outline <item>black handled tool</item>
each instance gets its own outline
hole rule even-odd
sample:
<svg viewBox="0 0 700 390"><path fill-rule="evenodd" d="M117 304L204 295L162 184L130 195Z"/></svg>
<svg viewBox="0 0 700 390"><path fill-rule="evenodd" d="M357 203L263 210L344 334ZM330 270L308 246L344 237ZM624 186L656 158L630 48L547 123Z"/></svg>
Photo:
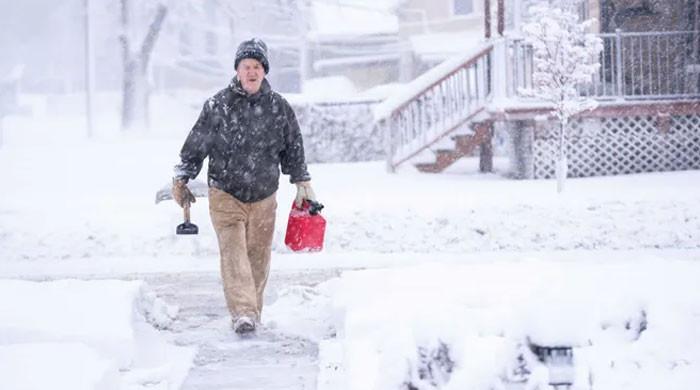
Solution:
<svg viewBox="0 0 700 390"><path fill-rule="evenodd" d="M190 203L186 203L183 208L184 214L184 222L176 227L176 234L181 235L194 235L198 234L198 226L190 222Z"/></svg>

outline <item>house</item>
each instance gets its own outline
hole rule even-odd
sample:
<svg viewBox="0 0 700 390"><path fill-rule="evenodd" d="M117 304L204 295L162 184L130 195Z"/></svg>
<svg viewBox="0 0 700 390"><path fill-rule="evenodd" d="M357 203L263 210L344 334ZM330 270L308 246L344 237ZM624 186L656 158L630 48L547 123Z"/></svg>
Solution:
<svg viewBox="0 0 700 390"><path fill-rule="evenodd" d="M233 66L237 46L241 42L255 36L259 37L267 43L272 70L268 77L275 88L284 92L300 92L302 79L302 55L304 44L304 19L299 1L260 0L255 2L204 0L200 2L179 2L172 5L153 58L153 77L156 89L180 88L203 89L215 89L226 83L235 73Z"/></svg>
<svg viewBox="0 0 700 390"><path fill-rule="evenodd" d="M360 92L382 84L410 81L438 63L471 46L482 37L482 0L344 0L320 1L298 0L260 0L254 2L235 0L170 1L167 14L150 59L149 80L156 91L175 88L212 90L232 77L231 65L238 43L253 36L260 36L268 45L273 68L268 78L279 91L290 93L302 92L305 80L343 76ZM85 40L87 14L90 21L90 36L97 91L121 89L122 62L120 41L122 2L84 2L74 1L58 4L45 0L36 0L29 4L20 3L9 5L0 19L9 32L0 38L8 49L0 61L0 70L7 71L21 62L27 65L23 85L26 90L72 93L84 90L85 46L76 44ZM154 1L128 1L130 11L128 35L136 48L140 44L153 17ZM30 14L37 23L30 25L22 23ZM67 25L64 20L76 20Z"/></svg>
<svg viewBox="0 0 700 390"><path fill-rule="evenodd" d="M360 91L374 86L399 82L408 82L443 61L477 44L483 38L483 17L482 2L475 0L410 0L398 1L394 0L370 1L354 0L330 4L326 2L313 2L311 15L312 25L309 35L309 59L311 68L308 74L309 78L344 76L357 86Z"/></svg>
<svg viewBox="0 0 700 390"><path fill-rule="evenodd" d="M590 87L581 90L582 94L594 97L600 103L597 109L579 114L571 121L568 153L570 177L700 168L700 85L698 81L698 54L700 38L698 28L699 6L697 1L588 0L581 5L581 15L599 17L598 31L604 43L601 68ZM488 40L470 52L440 64L412 82L405 93L386 100L378 110L378 122L388 136L389 142L387 165L392 171L407 163L427 172L440 172L464 156L481 149L481 170L492 169L492 138L495 128L509 136L513 176L523 178L548 178L554 175L554 157L556 146L552 120L548 120L549 110L519 95L518 88L528 86L531 81L531 54L518 37L517 28L525 17L526 0L485 0L484 33Z"/></svg>
<svg viewBox="0 0 700 390"><path fill-rule="evenodd" d="M445 60L477 45L484 38L483 9L483 1L471 0L446 0L440 1L418 0L409 0L402 2L401 7L397 10L399 15L399 35L401 40L407 43L411 57L409 61L416 65L407 67L412 73L402 74L402 81L409 81Z"/></svg>
<svg viewBox="0 0 700 390"><path fill-rule="evenodd" d="M291 93L302 92L305 80L343 77L359 92L384 84L409 81L446 59L477 44L483 38L483 1L471 0L441 0L437 1L417 0L383 0L379 1L359 0L325 1L287 0L265 0L250 2L206 0L199 3L183 3L170 13L157 49L159 55L154 56L154 78L157 84L171 86L207 85L217 83L226 74L230 74L229 68L237 43L254 35L262 38L268 45L272 63L276 64L268 77L279 91Z"/></svg>

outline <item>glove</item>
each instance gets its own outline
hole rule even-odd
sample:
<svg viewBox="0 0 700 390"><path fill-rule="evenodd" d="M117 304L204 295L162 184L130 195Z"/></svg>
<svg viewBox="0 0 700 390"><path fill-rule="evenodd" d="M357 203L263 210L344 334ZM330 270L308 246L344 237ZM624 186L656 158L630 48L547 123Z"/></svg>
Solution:
<svg viewBox="0 0 700 390"><path fill-rule="evenodd" d="M174 201L181 207L185 208L185 206L197 201L195 197L186 185L186 181L182 179L173 179L172 193Z"/></svg>
<svg viewBox="0 0 700 390"><path fill-rule="evenodd" d="M297 188L297 192L295 200L295 205L297 208L301 208L304 200L309 200L316 201L316 197L314 192L310 185L310 181L299 182L295 183Z"/></svg>

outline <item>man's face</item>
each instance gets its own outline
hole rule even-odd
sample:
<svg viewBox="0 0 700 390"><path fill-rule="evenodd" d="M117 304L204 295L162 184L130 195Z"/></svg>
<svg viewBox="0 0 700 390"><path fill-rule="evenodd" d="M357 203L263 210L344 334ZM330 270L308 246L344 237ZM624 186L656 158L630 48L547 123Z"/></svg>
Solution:
<svg viewBox="0 0 700 390"><path fill-rule="evenodd" d="M250 94L254 94L258 92L260 88L265 75L263 64L257 60L249 58L245 58L240 61L237 70L237 76L244 90Z"/></svg>

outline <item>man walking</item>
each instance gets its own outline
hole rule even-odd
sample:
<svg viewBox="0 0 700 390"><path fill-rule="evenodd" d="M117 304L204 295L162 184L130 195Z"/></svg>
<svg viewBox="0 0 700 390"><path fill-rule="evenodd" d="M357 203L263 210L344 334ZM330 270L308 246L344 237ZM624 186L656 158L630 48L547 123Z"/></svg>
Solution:
<svg viewBox="0 0 700 390"><path fill-rule="evenodd" d="M209 157L208 175L210 216L217 236L220 251L221 271L226 302L231 315L235 332L241 334L254 331L261 318L264 291L269 273L272 242L277 204L276 199L280 172L290 175L290 182L297 186L296 202L299 207L304 199L315 200L305 161L303 143L298 123L290 105L281 95L272 90L265 76L269 71L267 48L262 40L256 38L241 43L236 52L235 63L236 75L228 86L206 101L199 117L189 134L180 152L181 163L176 165L172 191L174 199L183 208L196 199L186 186L187 181L196 177L201 170L204 158Z"/></svg>

